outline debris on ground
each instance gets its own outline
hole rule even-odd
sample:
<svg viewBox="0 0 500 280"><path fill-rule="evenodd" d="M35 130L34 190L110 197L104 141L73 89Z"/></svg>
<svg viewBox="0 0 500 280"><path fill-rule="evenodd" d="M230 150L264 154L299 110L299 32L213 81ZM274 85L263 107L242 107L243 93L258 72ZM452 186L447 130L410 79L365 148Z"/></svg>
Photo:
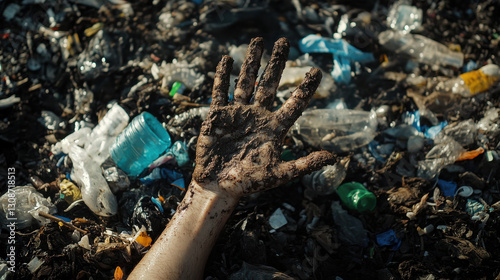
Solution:
<svg viewBox="0 0 500 280"><path fill-rule="evenodd" d="M287 37L292 47L274 105L278 109L311 66L321 68L324 78L308 108L287 135L283 147L282 160L291 160L323 148L336 153L340 162L278 188L242 199L215 245L205 269L205 279L498 279L500 275L500 196L499 181L500 44L499 17L500 7L496 1L342 1L221 1L217 0L147 1L6 1L0 1L0 222L0 279L125 279L162 232L185 194L194 168L195 149L201 124L207 115L216 66L222 56L230 53L235 59L231 89L234 85L250 38L264 37L267 51L262 62L268 61L272 45L279 37Z"/></svg>

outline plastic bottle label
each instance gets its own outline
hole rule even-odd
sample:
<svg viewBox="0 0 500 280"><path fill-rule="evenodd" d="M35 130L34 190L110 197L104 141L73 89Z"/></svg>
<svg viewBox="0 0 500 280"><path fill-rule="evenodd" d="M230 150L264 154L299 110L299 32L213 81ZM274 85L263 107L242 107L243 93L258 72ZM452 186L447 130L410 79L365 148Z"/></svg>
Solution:
<svg viewBox="0 0 500 280"><path fill-rule="evenodd" d="M487 90L495 84L499 79L495 77L484 74L482 71L478 70L477 71L473 71L462 74L460 76L464 81L471 94L475 95L482 92Z"/></svg>

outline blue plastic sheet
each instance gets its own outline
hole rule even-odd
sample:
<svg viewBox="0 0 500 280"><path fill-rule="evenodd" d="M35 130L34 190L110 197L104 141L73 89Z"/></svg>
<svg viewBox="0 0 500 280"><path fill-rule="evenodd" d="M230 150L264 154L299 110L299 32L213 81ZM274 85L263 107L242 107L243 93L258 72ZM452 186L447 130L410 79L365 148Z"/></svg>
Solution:
<svg viewBox="0 0 500 280"><path fill-rule="evenodd" d="M442 129L448 125L448 121L444 121L434 126L429 127L427 126L421 126L420 119L420 113L418 109L417 111L413 112L407 112L404 117L406 121L409 125L411 125L416 128L419 132L422 132L425 138L430 139L434 139L442 130Z"/></svg>
<svg viewBox="0 0 500 280"><path fill-rule="evenodd" d="M447 181L439 179L438 182L439 189L440 189L444 196L451 196L451 197L455 196L456 191L457 187L457 183L456 183L452 181Z"/></svg>
<svg viewBox="0 0 500 280"><path fill-rule="evenodd" d="M343 39L338 39L326 38L316 35L311 34L300 40L299 45L300 50L305 53L333 53L334 68L331 74L335 81L341 83L348 84L351 79L351 63L355 61L362 63L367 63L375 61L373 54L363 52L348 43Z"/></svg>
<svg viewBox="0 0 500 280"><path fill-rule="evenodd" d="M396 235L395 231L392 229L388 230L388 231L378 234L376 237L377 244L381 246L391 246L391 248L390 249L395 251L399 249L401 245L401 239L399 239Z"/></svg>
<svg viewBox="0 0 500 280"><path fill-rule="evenodd" d="M185 190L185 184L183 174L170 169L164 168L155 168L150 174L140 179L141 182L146 185L149 185L155 181L160 179L164 179L165 180L169 183L178 187L183 190Z"/></svg>

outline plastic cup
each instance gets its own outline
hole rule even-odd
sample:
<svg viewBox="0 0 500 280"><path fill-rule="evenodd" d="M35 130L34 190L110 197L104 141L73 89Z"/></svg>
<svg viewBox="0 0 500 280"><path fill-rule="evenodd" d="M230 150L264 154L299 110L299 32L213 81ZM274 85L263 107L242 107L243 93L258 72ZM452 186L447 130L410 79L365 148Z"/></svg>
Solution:
<svg viewBox="0 0 500 280"><path fill-rule="evenodd" d="M171 139L168 133L158 120L150 113L144 112L132 120L132 121L115 140L111 148L111 156L117 166L129 175L134 177L138 175L171 146Z"/></svg>

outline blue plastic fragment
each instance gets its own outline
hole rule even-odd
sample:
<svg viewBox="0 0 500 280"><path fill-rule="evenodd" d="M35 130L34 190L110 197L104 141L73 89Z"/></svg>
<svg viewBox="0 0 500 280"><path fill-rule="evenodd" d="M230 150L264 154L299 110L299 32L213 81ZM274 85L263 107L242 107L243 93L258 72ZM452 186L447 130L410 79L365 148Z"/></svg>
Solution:
<svg viewBox="0 0 500 280"><path fill-rule="evenodd" d="M152 172L148 175L142 178L140 178L140 180L145 186L149 185L155 181L161 179L165 179L167 183L172 183L177 182L177 184L181 184L179 180L185 181L184 180L183 174L171 169L163 168L154 168ZM184 183L182 183L179 187L185 188Z"/></svg>
<svg viewBox="0 0 500 280"><path fill-rule="evenodd" d="M373 157L380 162L385 163L386 161L386 159L381 156L378 152L376 147L380 144L377 141L373 140L368 144L368 148Z"/></svg>
<svg viewBox="0 0 500 280"><path fill-rule="evenodd" d="M464 73L472 71L476 69L477 68L477 64L476 62L471 60L472 61L470 61L466 64L463 66L463 71Z"/></svg>
<svg viewBox="0 0 500 280"><path fill-rule="evenodd" d="M376 237L377 244L380 246L392 246L390 249L395 251L399 249L401 245L401 239L399 239L396 235L395 231L392 229L388 230L388 231L378 234Z"/></svg>
<svg viewBox="0 0 500 280"><path fill-rule="evenodd" d="M484 211L484 205L478 201L473 199L468 199L466 205L466 212L472 216L479 212Z"/></svg>
<svg viewBox="0 0 500 280"><path fill-rule="evenodd" d="M457 183L452 181L447 181L439 179L438 182L439 189L440 189L444 196L448 196L452 197L455 195L457 187Z"/></svg>
<svg viewBox="0 0 500 280"><path fill-rule="evenodd" d="M343 39L339 39L325 38L317 35L311 34L300 40L299 45L300 50L305 53L329 53L333 54L334 67L331 73L336 82L347 84L351 81L351 63L356 61L360 63L367 63L375 61L375 59L372 53L365 53L356 48Z"/></svg>
<svg viewBox="0 0 500 280"><path fill-rule="evenodd" d="M447 121L443 121L437 125L430 127L429 128L425 127L424 136L429 139L434 139L439 133L442 129L448 125L448 123Z"/></svg>
<svg viewBox="0 0 500 280"><path fill-rule="evenodd" d="M158 206L159 209L161 213L164 213L164 210L162 206L160 201L157 199L153 197L151 197L151 201L157 206Z"/></svg>
<svg viewBox="0 0 500 280"><path fill-rule="evenodd" d="M176 186L182 190L185 190L186 189L185 186L184 178L181 178L176 180L171 183L172 185Z"/></svg>
<svg viewBox="0 0 500 280"><path fill-rule="evenodd" d="M63 156L62 155L58 161L57 160L56 166L59 167L63 164L64 160L67 155L65 153Z"/></svg>
<svg viewBox="0 0 500 280"><path fill-rule="evenodd" d="M72 221L71 219L61 216L57 215L53 215L53 216L62 220L65 222L69 222L68 223Z"/></svg>
<svg viewBox="0 0 500 280"><path fill-rule="evenodd" d="M430 139L434 139L442 130L442 129L448 125L448 121L444 121L434 126L429 127L427 126L421 126L421 119L419 110L417 110L413 112L406 112L404 116L404 119L407 124L411 125L417 129L418 131L423 133L425 138Z"/></svg>

